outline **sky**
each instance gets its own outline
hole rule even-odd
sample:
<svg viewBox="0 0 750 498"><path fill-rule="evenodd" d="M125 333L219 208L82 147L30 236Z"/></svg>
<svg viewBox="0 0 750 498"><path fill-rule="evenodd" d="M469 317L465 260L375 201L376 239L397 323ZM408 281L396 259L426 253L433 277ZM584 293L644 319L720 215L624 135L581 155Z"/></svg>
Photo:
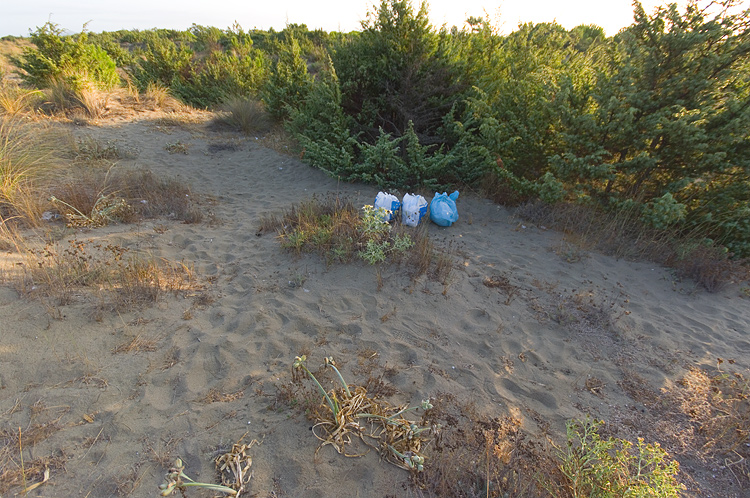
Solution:
<svg viewBox="0 0 750 498"><path fill-rule="evenodd" d="M0 35L28 36L30 31L50 20L70 32L80 32L86 22L88 31L95 32L134 29L166 28L184 30L195 24L225 29L237 22L247 30L255 28L282 30L287 23L306 24L309 29L321 28L327 31L350 31L360 29L360 22L373 7L374 0L167 0L122 0L118 1L96 0L0 0ZM632 0L431 0L428 5L431 22L438 27L444 25L462 27L467 16L490 17L494 25L500 27L503 33L511 33L521 22L557 22L567 29L583 24L595 24L601 26L609 37L633 22ZM641 0L648 14L654 11L654 7L666 3L658 0ZM681 7L687 0L675 0ZM412 5L417 6L419 0L412 0Z"/></svg>

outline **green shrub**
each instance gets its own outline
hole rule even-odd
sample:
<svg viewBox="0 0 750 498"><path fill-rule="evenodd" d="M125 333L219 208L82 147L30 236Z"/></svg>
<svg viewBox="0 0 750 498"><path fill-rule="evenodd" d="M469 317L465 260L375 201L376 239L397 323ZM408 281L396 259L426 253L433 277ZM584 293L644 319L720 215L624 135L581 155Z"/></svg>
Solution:
<svg viewBox="0 0 750 498"><path fill-rule="evenodd" d="M137 59L136 65L129 69L131 76L136 83L140 91L145 91L149 83L157 83L165 87L170 87L172 83L189 72L193 51L185 45L178 45L171 40L164 38L156 38L147 42L145 49L141 51Z"/></svg>
<svg viewBox="0 0 750 498"><path fill-rule="evenodd" d="M642 220L648 224L658 229L664 229L680 221L684 220L687 212L687 207L675 200L671 193L667 193L653 201L646 204L643 208Z"/></svg>
<svg viewBox="0 0 750 498"><path fill-rule="evenodd" d="M572 497L609 498L678 498L684 487L675 480L679 470L678 462L668 460L668 454L657 444L646 444L641 438L635 446L628 441L614 438L602 439L598 432L603 423L587 418L582 421L574 420L567 423L567 446L560 454L560 469L566 481L565 488Z"/></svg>
<svg viewBox="0 0 750 498"><path fill-rule="evenodd" d="M115 64L111 57L99 46L89 43L85 32L74 37L62 36L62 29L54 23L49 22L30 35L35 47L25 47L20 57L11 57L11 61L21 70L21 77L28 83L38 88L47 88L55 81L64 80L75 90L93 83L99 90L110 90L119 83Z"/></svg>
<svg viewBox="0 0 750 498"><path fill-rule="evenodd" d="M246 56L238 56L225 52L212 52L206 58L192 64L186 75L173 80L172 87L173 92L184 101L190 104L202 107L211 107L223 102L234 96L245 96L254 95L265 80L268 66L265 57L255 50Z"/></svg>
<svg viewBox="0 0 750 498"><path fill-rule="evenodd" d="M302 157L305 162L326 172L332 176L347 181L353 180L353 172L358 143L350 131L348 119L345 115L341 103L341 92L338 78L330 60L328 67L312 85L307 97L297 109L290 109L290 116L285 127L297 140L302 150Z"/></svg>
<svg viewBox="0 0 750 498"><path fill-rule="evenodd" d="M439 180L435 177L440 175L440 166L443 159L443 154L427 155L427 147L422 147L414 130L413 124L409 122L406 132L402 137L395 138L381 129L380 135L374 145L366 143L360 144L361 156L361 162L355 167L351 178L376 183L379 187L390 188L421 187L436 189L440 187Z"/></svg>
<svg viewBox="0 0 750 498"><path fill-rule="evenodd" d="M345 112L356 121L355 133L361 133L364 140L371 144L379 138L381 129L395 137L401 137L406 131L410 122L423 143L430 145L440 142L439 129L444 115L458 98L464 86L460 84L455 66L448 58L444 45L445 38L438 35L430 24L426 3L422 2L418 9L413 8L409 0L383 0L369 12L361 33L338 44L331 54L340 79Z"/></svg>
<svg viewBox="0 0 750 498"><path fill-rule="evenodd" d="M265 55L252 47L252 40L238 28L238 33L232 32L220 40L224 45L210 47L199 44L199 48L214 48L199 55L187 42L176 42L168 38L157 36L151 37L137 59L136 64L129 69L130 74L141 92L151 84L158 84L168 88L174 96L186 103L205 108L219 104L234 96L248 96L256 94L267 78L269 64ZM208 33L198 30L199 35L203 37L201 43L208 44L219 35L213 32Z"/></svg>
<svg viewBox="0 0 750 498"><path fill-rule="evenodd" d="M291 112L299 107L310 92L312 80L308 73L306 61L302 57L299 44L295 37L290 35L281 46L280 53L269 78L263 89L263 99L271 116L275 119L280 121L289 117Z"/></svg>

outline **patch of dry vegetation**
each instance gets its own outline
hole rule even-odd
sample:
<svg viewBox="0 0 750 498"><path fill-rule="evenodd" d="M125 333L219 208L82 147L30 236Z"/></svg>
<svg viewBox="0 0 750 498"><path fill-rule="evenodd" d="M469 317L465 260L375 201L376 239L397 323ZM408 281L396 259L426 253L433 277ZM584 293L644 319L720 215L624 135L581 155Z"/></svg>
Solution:
<svg viewBox="0 0 750 498"><path fill-rule="evenodd" d="M92 239L84 240L71 239L65 244L51 243L40 249L29 251L16 274L5 276L22 295L44 299L55 307L73 303L82 290L88 289L96 295L95 311L99 314L105 311L124 311L155 303L161 294L187 291L200 287L191 268L183 264L165 261L130 253L129 249L115 245L96 242Z"/></svg>
<svg viewBox="0 0 750 498"><path fill-rule="evenodd" d="M61 243L50 242L49 232L60 225L54 221L60 217L68 227L96 228L115 222L127 223L140 219L161 216L189 223L201 221L202 215L189 188L176 180L159 178L148 170L125 170L117 168L113 162L129 154L113 142L102 143L86 136L74 142L70 136L47 124L0 117L0 248L19 252L20 259L13 268L5 268L2 277L25 295L39 297L53 306L70 304L83 288L96 296L95 316L99 318L104 311L121 311L152 303L165 292L177 292L198 287L191 268L185 265L157 259L144 254L131 253L129 249L92 238L86 241L74 239ZM43 232L40 238L21 235L28 227Z"/></svg>
<svg viewBox="0 0 750 498"><path fill-rule="evenodd" d="M750 280L750 262L743 260L732 260L726 251L710 242L698 229L686 234L671 230L659 230L648 227L639 220L639 213L635 211L619 210L613 213L604 213L589 206L562 204L551 205L538 201L524 204L517 211L518 216L535 224L560 231L565 234L567 248L560 249L561 255L571 263L580 259L580 253L569 248L595 249L614 256L634 260L648 260L674 268L682 275L691 278L710 292L718 291L731 283Z"/></svg>
<svg viewBox="0 0 750 498"><path fill-rule="evenodd" d="M12 224L37 225L44 207L42 185L58 164L57 153L59 144L64 142L64 136L54 128L44 124L31 123L25 120L0 117L0 223L10 230Z"/></svg>
<svg viewBox="0 0 750 498"><path fill-rule="evenodd" d="M440 496L460 498L499 497L534 497L547 495L542 481L560 480L557 463L551 454L549 444L535 440L522 430L520 421L510 416L489 418L478 413L473 405L459 402L453 395L444 393L438 395L433 401L434 408L428 414L430 424L441 426L429 455L429 462L423 473L415 476L414 485L428 496Z"/></svg>
<svg viewBox="0 0 750 498"><path fill-rule="evenodd" d="M25 429L19 427L13 428L7 427L0 429L0 493L5 493L14 488L21 490L18 494L26 494L30 491L49 479L50 473L63 471L68 458L63 450L43 456L35 448L56 433L64 429L65 425L61 421L63 416L69 411L69 407L63 406L50 409L41 400L28 407L29 423ZM9 416L15 411L23 409L18 402L12 410L4 415Z"/></svg>
<svg viewBox="0 0 750 498"><path fill-rule="evenodd" d="M677 407L677 413L671 414L671 418L681 426L684 444L694 447L700 456L712 462L712 464L729 470L743 488L750 486L750 380L742 372L727 372L721 368L724 360L719 359L717 372L711 373L704 369L692 368L677 384L665 392L671 406ZM735 362L729 360L730 365Z"/></svg>
<svg viewBox="0 0 750 498"><path fill-rule="evenodd" d="M258 234L276 233L282 247L298 255L305 253L319 254L329 265L335 263L349 263L359 258L373 265L379 265L384 263L405 264L414 279L425 274L447 286L453 266L452 248L438 249L429 237L428 223L424 222L415 230L397 223L390 224L383 221L372 207L358 209L350 200L330 194L324 198L315 197L296 205L279 215L267 215L261 219Z"/></svg>
<svg viewBox="0 0 750 498"><path fill-rule="evenodd" d="M569 422L566 442L558 446L548 437L532 436L523 430L521 420L511 416L489 417L479 412L473 404L460 401L452 394L441 393L423 403L424 413L417 421L408 421L405 414L415 408L395 407L365 387L347 384L329 357L323 367L312 373L304 366L306 357L297 357L292 382L279 386L274 404L268 409L279 410L282 404L303 413L314 423L313 432L321 442L321 446L332 445L339 453L352 457L362 456L372 447L378 451L383 459L409 471L412 485L410 492L416 496L467 498L491 497L495 498L552 496L559 498L582 496L623 496L631 492L636 496L652 496L676 498L683 487L677 479L679 465L656 443L636 442L598 434L605 423L589 419ZM395 447L392 441L417 440L410 447ZM374 385L373 380L382 381L371 369L366 386ZM326 392L319 382L328 385L333 381L341 385ZM318 388L299 382L307 376ZM374 420L384 424L374 428L367 424Z"/></svg>

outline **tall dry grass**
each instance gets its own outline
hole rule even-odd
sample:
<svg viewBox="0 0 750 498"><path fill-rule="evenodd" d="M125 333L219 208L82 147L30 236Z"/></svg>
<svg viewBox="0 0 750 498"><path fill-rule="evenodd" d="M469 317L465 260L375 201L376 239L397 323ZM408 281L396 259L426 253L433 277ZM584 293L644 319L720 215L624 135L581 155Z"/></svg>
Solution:
<svg viewBox="0 0 750 498"><path fill-rule="evenodd" d="M43 93L38 90L30 90L22 87L15 83L10 83L2 82L0 85L0 114L11 118L27 112L31 112L40 102L43 97Z"/></svg>
<svg viewBox="0 0 750 498"><path fill-rule="evenodd" d="M84 80L79 83L75 84L68 78L63 77L51 79L49 87L44 93L47 100L42 107L54 112L61 112L65 114L81 114L85 117L95 119L103 117L108 109L111 92L102 91L93 84Z"/></svg>
<svg viewBox="0 0 750 498"><path fill-rule="evenodd" d="M221 113L217 119L219 123L227 125L240 131L245 134L262 133L269 131L271 125L271 121L263 103L261 101L248 97L236 96L228 99L220 107Z"/></svg>
<svg viewBox="0 0 750 498"><path fill-rule="evenodd" d="M0 222L7 227L10 220L32 226L37 224L46 205L46 200L40 199L40 186L43 178L49 175L56 167L56 157L64 140L61 133L48 126L0 116Z"/></svg>

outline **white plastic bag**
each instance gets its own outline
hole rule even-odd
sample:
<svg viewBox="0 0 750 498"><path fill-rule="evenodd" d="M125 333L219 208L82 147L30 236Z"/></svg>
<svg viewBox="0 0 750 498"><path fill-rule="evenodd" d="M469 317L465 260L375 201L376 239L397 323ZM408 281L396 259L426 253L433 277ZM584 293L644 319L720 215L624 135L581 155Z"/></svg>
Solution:
<svg viewBox="0 0 750 498"><path fill-rule="evenodd" d="M402 208L402 223L408 226L417 227L422 217L426 215L428 204L425 198L420 195L414 195L406 193L403 199Z"/></svg>
<svg viewBox="0 0 750 498"><path fill-rule="evenodd" d="M395 214L400 209L400 203L397 197L394 195L382 192L379 192L376 197L374 205L375 208L383 208L388 211L387 215L384 219L384 221L390 221L394 218Z"/></svg>

